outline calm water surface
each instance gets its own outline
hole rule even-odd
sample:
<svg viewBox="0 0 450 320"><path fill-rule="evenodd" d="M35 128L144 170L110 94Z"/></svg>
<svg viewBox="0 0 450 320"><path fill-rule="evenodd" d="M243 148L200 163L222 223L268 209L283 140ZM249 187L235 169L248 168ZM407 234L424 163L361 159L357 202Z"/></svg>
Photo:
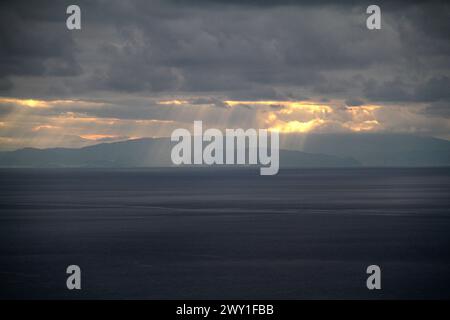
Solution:
<svg viewBox="0 0 450 320"><path fill-rule="evenodd" d="M219 170L201 169L98 170L78 169L0 170L0 298L108 298L169 299L248 298L260 299L375 298L450 298L450 168L393 169L360 169L328 169L282 170L275 176L260 176L258 169ZM67 291L65 268L72 263L82 268L82 291ZM366 266L376 264L382 268L382 291L366 290Z"/></svg>

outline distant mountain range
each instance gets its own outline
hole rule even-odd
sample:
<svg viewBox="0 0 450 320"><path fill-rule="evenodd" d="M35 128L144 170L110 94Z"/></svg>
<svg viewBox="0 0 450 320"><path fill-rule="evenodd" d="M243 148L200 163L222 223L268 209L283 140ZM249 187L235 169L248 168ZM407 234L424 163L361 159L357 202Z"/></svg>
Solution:
<svg viewBox="0 0 450 320"><path fill-rule="evenodd" d="M442 139L395 134L310 134L308 135L285 135L281 137L280 167L335 167L370 166L445 166L450 165L450 142ZM0 152L0 167L164 167L173 166L170 156L172 144L168 138L144 138L119 142L99 144L76 149L68 148L58 148L44 149L26 148L13 151Z"/></svg>
<svg viewBox="0 0 450 320"><path fill-rule="evenodd" d="M450 165L450 142L446 140L430 137L418 136L407 134L359 134L319 134L297 135L283 135L281 143L282 148L294 150L300 150L310 153L318 153L331 155L339 157L349 157L356 160L365 166L446 166Z"/></svg>

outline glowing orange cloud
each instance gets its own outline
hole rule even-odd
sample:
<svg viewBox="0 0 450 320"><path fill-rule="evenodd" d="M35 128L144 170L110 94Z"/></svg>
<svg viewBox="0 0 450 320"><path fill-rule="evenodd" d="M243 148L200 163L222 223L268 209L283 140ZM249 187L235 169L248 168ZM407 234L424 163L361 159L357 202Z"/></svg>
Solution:
<svg viewBox="0 0 450 320"><path fill-rule="evenodd" d="M188 104L188 101L186 100L181 100L176 99L172 100L162 100L158 102L158 104L163 105L177 105Z"/></svg>
<svg viewBox="0 0 450 320"><path fill-rule="evenodd" d="M58 129L59 127L51 125L41 125L33 127L32 131L39 131L45 129Z"/></svg>
<svg viewBox="0 0 450 320"><path fill-rule="evenodd" d="M24 99L14 98L10 98L0 97L0 103L8 104L12 104L32 108L49 108L53 106L68 105L68 106L72 105L83 106L104 105L104 103L100 102L87 101L81 100L69 100L71 99L65 100L61 99L51 100Z"/></svg>
<svg viewBox="0 0 450 320"><path fill-rule="evenodd" d="M295 121L280 122L273 125L268 129L271 131L277 131L283 133L302 133L309 132L320 126L326 122L325 120L321 119L313 119L313 120L302 122L294 120Z"/></svg>
<svg viewBox="0 0 450 320"><path fill-rule="evenodd" d="M265 126L270 130L286 133L303 133L312 131L323 125L328 121L325 119L335 111L328 105L301 101L271 101L224 101L231 107L242 105L248 105L258 107L266 107L265 110L259 113Z"/></svg>
<svg viewBox="0 0 450 320"><path fill-rule="evenodd" d="M99 140L107 138L116 138L120 137L116 135L100 134L88 134L84 135L80 135L81 138L89 140Z"/></svg>
<svg viewBox="0 0 450 320"><path fill-rule="evenodd" d="M261 106L267 106L269 107L274 106L278 106L283 108L279 111L282 113L289 114L295 111L306 111L311 113L316 112L322 113L333 112L333 109L327 105L300 101L255 101L246 101L226 100L225 103L231 107L240 105Z"/></svg>
<svg viewBox="0 0 450 320"><path fill-rule="evenodd" d="M26 99L6 98L0 98L0 103L8 104L12 104L33 108L43 108L48 107L48 106L47 102L42 100Z"/></svg>
<svg viewBox="0 0 450 320"><path fill-rule="evenodd" d="M342 116L342 111L336 115L336 111L329 105L300 101L224 101L231 106L243 105L260 106L276 106L280 108L271 108L261 113L262 121L269 129L285 133L304 133L311 132L328 125L341 126L342 128L356 132L365 131L372 131L380 128L380 124L376 118L376 113L374 113L382 107L374 105L369 105L354 107L347 107L343 112L350 115L350 120Z"/></svg>

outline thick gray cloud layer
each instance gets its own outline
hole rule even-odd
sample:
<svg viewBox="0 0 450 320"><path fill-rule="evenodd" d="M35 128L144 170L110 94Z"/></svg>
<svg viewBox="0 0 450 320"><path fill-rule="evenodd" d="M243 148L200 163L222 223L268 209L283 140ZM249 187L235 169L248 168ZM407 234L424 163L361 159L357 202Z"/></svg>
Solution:
<svg viewBox="0 0 450 320"><path fill-rule="evenodd" d="M15 149L19 147L80 146L93 143L148 136L168 136L175 128L191 126L194 120L203 120L205 125L220 128L273 128L288 132L403 132L428 135L450 139L450 5L443 1L378 1L382 11L382 30L371 31L366 28L366 7L373 2L360 1L228 0L127 0L28 1L17 0L0 2L0 149ZM75 3L82 8L82 30L69 31L66 27L66 7Z"/></svg>
<svg viewBox="0 0 450 320"><path fill-rule="evenodd" d="M174 95L203 95L228 99L299 99L305 97L340 98L355 106L361 102L430 103L430 114L436 115L436 104L441 116L449 114L443 111L450 105L450 6L442 1L426 2L411 1L379 2L382 10L382 30L370 31L365 27L367 2L346 1L335 4L331 1L187 1L182 0L164 1L125 0L109 1L75 1L82 9L82 31L68 31L65 26L65 8L74 1L20 1L2 2L0 9L0 96L32 98L108 98L109 94ZM133 113L140 113L138 106Z"/></svg>
<svg viewBox="0 0 450 320"><path fill-rule="evenodd" d="M366 9L370 2L342 1L336 4L332 1L255 1L156 0L36 1L15 1L0 3L0 97L32 99L78 99L95 103L52 104L53 108L23 108L12 100L0 103L0 138L14 139L7 143L14 146L18 137L48 132L48 141L67 129L73 112L80 117L106 119L122 119L124 123L111 124L114 120L88 122L80 118L72 126L72 135L93 134L137 136L158 134L158 129L147 123L142 124L143 129L135 128L135 120L162 121L165 135L171 127L163 121L185 122L202 119L218 125L225 124L256 126L263 123L254 105L243 103L231 112L224 100L303 100L329 102L342 101L342 105L334 105L334 115L328 115L328 129L345 121L355 129L361 124L381 130L395 130L449 136L450 102L450 5L442 1L378 1L382 11L382 30L371 31L366 28ZM67 6L76 2L82 10L82 30L68 31L65 24ZM346 110L345 106L356 108L373 104L384 104L392 108L365 114ZM159 99L187 99L191 107L188 111L181 107L158 104ZM272 105L265 115L274 112L281 119L280 106ZM312 119L300 114L287 120L307 122ZM414 114L404 114L396 105L409 108ZM69 119L57 120L60 114ZM430 117L425 123L421 117Z"/></svg>

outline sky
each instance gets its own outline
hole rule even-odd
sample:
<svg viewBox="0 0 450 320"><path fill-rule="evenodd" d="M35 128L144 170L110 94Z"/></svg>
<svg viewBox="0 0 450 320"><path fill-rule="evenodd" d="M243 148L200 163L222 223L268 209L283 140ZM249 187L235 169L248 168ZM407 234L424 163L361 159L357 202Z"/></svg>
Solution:
<svg viewBox="0 0 450 320"><path fill-rule="evenodd" d="M284 133L406 133L450 139L450 5L444 1L378 1L381 11L381 30L368 30L366 26L366 8L373 2L359 1L333 1L255 0L232 1L180 0L156 0L26 1L1 1L0 8L0 150L11 150L26 147L78 147L108 141L115 141L145 137L166 137L176 128L192 128L193 120L202 120L205 127L224 128L266 128ZM76 3L81 9L81 30L68 30L66 26L66 7Z"/></svg>

